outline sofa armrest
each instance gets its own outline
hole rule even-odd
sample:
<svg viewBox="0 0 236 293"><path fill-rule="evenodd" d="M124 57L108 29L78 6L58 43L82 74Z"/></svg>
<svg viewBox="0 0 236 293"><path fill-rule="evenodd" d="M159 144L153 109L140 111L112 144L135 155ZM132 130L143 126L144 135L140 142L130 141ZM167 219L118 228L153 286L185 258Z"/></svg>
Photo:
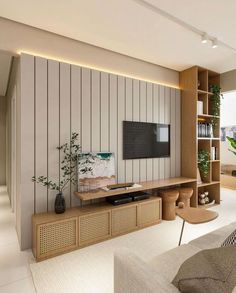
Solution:
<svg viewBox="0 0 236 293"><path fill-rule="evenodd" d="M180 292L172 284L168 282L161 276L156 273L151 267L129 251L125 249L120 250L115 252L114 261L114 292L117 293L155 293L171 293Z"/></svg>

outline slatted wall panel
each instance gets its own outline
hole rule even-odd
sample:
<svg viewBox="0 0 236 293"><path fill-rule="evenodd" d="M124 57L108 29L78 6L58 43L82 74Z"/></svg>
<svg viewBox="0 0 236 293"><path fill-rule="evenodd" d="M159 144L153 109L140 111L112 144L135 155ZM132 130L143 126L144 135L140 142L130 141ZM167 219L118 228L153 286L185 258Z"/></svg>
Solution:
<svg viewBox="0 0 236 293"><path fill-rule="evenodd" d="M117 178L118 182L125 182L144 180L150 180L180 176L180 91L175 89L147 82L68 64L23 54L22 59L21 72L22 78L21 94L22 100L22 193L25 197L22 201L22 215L27 233L31 230L30 218L33 213L53 210L56 191L52 191L30 182L31 176L46 175L51 180L59 181L61 177L59 158L63 156L57 152L56 147L68 141L72 132L78 132L80 136L80 141L83 151L111 151L115 153ZM171 123L171 158L131 160L122 160L123 141L122 120L164 123ZM79 205L79 200L73 194L75 187L71 185L64 191L67 207ZM27 244L22 247L30 247L31 238L29 235Z"/></svg>

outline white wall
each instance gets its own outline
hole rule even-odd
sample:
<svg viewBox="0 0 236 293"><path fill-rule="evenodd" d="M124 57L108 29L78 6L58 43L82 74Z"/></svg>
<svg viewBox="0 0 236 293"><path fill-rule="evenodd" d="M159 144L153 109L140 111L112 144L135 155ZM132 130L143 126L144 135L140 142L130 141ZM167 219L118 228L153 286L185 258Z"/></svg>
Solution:
<svg viewBox="0 0 236 293"><path fill-rule="evenodd" d="M176 89L108 73L33 56L23 54L21 58L21 173L21 248L25 249L31 247L31 217L34 212L39 213L53 210L54 201L56 193L31 182L31 176L48 175L50 180L60 180L57 146L69 140L71 132L79 132L82 151L113 151L116 157L117 175L118 182L133 181L141 181L165 178L176 177L180 175L180 91ZM126 161L122 160L122 123L125 119L130 120L166 123L171 124L171 158L132 160ZM67 207L76 205L80 202L73 194L74 189L71 185L64 193L66 200Z"/></svg>
<svg viewBox="0 0 236 293"><path fill-rule="evenodd" d="M0 185L6 185L6 97L0 96Z"/></svg>
<svg viewBox="0 0 236 293"><path fill-rule="evenodd" d="M236 127L236 91L232 92L226 93L224 95L224 99L222 99L221 110L221 127L233 126L234 124ZM228 165L236 164L236 156L231 152L227 149L231 148L229 143L227 141L223 142L221 142L221 163L224 164L230 164Z"/></svg>

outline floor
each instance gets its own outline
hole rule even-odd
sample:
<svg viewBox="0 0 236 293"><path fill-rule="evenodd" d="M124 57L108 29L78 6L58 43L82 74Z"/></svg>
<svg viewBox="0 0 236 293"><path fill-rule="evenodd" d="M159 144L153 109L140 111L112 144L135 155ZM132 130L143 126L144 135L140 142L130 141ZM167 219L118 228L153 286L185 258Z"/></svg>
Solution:
<svg viewBox="0 0 236 293"><path fill-rule="evenodd" d="M66 261L73 256L77 256L79 263L78 270L75 277L90 281L81 283L80 293L103 292L107 292L111 293L113 290L113 252L120 247L127 247L146 261L159 254L176 246L177 244L182 222L178 217L177 220L173 222L164 221L160 224L97 244L44 262L33 265L38 267L39 275L48 265L52 269L58 270L57 278L60 273L58 268L58 264L62 263L66 264ZM0 293L17 292L31 293L35 291L31 276L29 264L33 262L33 258L30 251L20 252L18 244L14 224L14 217L11 211L7 194L5 189L0 187L0 287ZM186 224L183 239L183 244L197 237L236 220L236 192L228 189L222 189L222 205L211 208L219 212L219 217L214 221L205 224L197 225L190 225ZM53 293L46 290L44 286L44 292ZM79 271L81 267L84 271Z"/></svg>
<svg viewBox="0 0 236 293"><path fill-rule="evenodd" d="M32 293L36 292L34 286L31 275L29 264L33 261L33 257L31 251L20 251L16 232L15 228L15 224L14 215L11 209L8 196L6 192L6 188L0 186L0 293Z"/></svg>

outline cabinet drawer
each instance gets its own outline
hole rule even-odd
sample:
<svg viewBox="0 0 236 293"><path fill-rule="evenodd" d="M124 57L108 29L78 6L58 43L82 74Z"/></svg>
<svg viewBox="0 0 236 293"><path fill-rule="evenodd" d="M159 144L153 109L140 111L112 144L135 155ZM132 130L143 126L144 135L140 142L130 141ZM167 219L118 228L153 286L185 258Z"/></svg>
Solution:
<svg viewBox="0 0 236 293"><path fill-rule="evenodd" d="M79 218L79 246L82 246L97 242L108 238L111 236L111 212L109 211L104 211L106 212L101 212L93 214L81 216Z"/></svg>
<svg viewBox="0 0 236 293"><path fill-rule="evenodd" d="M69 251L78 248L78 238L77 234L78 226L77 227L78 220L77 216L72 218L62 220L44 224L40 224L36 226L36 256L37 260L43 259Z"/></svg>
<svg viewBox="0 0 236 293"><path fill-rule="evenodd" d="M159 222L161 218L161 214L160 210L161 206L161 202L159 199L158 201L144 202L139 204L139 216L138 214L139 222L139 227L146 226Z"/></svg>
<svg viewBox="0 0 236 293"><path fill-rule="evenodd" d="M128 207L123 207L112 210L112 234L113 236L127 232L131 231L136 229L138 225L137 222L137 205L132 206Z"/></svg>

